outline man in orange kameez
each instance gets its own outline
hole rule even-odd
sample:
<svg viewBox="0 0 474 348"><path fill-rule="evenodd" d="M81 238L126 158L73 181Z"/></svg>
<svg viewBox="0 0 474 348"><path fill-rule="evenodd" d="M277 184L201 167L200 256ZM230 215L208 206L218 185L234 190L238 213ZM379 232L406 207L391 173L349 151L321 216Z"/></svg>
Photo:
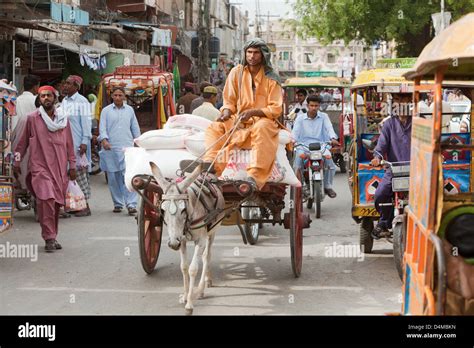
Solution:
<svg viewBox="0 0 474 348"><path fill-rule="evenodd" d="M280 125L277 120L282 112L282 91L278 75L273 71L270 60L271 54L269 48L263 40L257 38L246 43L244 47L244 57L242 63L233 68L227 78L223 93L223 104L220 118L209 126L206 132L206 146L208 150L204 158L206 162L214 162L214 168L217 175L221 174L225 167L231 151L235 149L252 149L251 161L247 169L248 178L251 183L259 189L263 187L270 175L275 160L278 144L278 137ZM223 136L226 132L229 136L235 123L239 123L237 129L227 143L228 136ZM225 144L224 150L219 152Z"/></svg>

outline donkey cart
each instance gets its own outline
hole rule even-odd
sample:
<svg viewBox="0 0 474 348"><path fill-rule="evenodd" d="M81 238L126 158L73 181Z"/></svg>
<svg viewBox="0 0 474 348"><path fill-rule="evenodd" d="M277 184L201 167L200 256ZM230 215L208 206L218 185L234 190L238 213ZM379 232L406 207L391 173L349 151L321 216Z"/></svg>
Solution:
<svg viewBox="0 0 474 348"><path fill-rule="evenodd" d="M285 197L288 185L279 183L267 183L261 190L253 191L252 186L244 181L228 181L218 180L214 183L222 192L225 202L225 207L220 211L211 211L209 221L218 214L225 212L225 216L230 216L233 212L237 212L238 220L237 224L242 235L244 243L255 244L258 238L260 226L265 223L275 225L283 225L290 233L290 245L292 269L295 277L300 277L302 266L303 229L308 228L311 222L309 215L303 212L302 188L290 186L289 212L282 214L285 204ZM141 263L146 273L151 274L154 270L160 253L162 236L164 224L163 213L161 206L163 191L153 176L145 175L136 175L132 181L132 185L141 197L137 219L138 225L139 247ZM203 226L208 222L206 218L198 222ZM239 223L243 221L243 227ZM301 179L298 172L298 179Z"/></svg>

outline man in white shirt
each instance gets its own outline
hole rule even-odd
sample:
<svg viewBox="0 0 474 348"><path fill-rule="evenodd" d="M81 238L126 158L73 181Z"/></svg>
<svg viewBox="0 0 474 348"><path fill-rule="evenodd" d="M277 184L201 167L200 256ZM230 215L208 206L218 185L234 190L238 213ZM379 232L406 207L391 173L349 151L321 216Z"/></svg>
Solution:
<svg viewBox="0 0 474 348"><path fill-rule="evenodd" d="M218 91L216 87L212 86L208 86L204 88L202 96L203 97L203 101L202 105L193 110L192 114L208 119L213 122L221 115L220 111L215 107L217 101L217 97Z"/></svg>
<svg viewBox="0 0 474 348"><path fill-rule="evenodd" d="M306 115L306 114L308 110L308 105L306 101L307 95L307 91L304 89L298 89L296 92L296 98L297 102L293 105L293 109L296 114L296 118L302 115Z"/></svg>
<svg viewBox="0 0 474 348"><path fill-rule="evenodd" d="M35 75L25 75L23 84L24 92L17 98L16 105L16 116L12 116L12 149L16 148L20 138L25 128L27 119L27 115L33 112L37 109L35 105L36 96L38 92L40 82L40 78ZM18 176L19 187L26 190L26 177L28 173L28 164L29 152L28 150L20 161L21 174Z"/></svg>
<svg viewBox="0 0 474 348"><path fill-rule="evenodd" d="M16 116L13 116L12 121L12 130L14 130L20 118L25 118L27 114L28 114L36 110L35 102L37 93L39 87L40 81L39 77L34 75L28 75L24 77L24 92L17 98L16 105Z"/></svg>

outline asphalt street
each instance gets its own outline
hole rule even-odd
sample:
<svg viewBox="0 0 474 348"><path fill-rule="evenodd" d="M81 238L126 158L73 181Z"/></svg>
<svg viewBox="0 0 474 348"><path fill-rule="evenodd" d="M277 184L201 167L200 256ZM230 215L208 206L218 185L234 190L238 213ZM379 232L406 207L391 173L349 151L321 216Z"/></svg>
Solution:
<svg viewBox="0 0 474 348"><path fill-rule="evenodd" d="M356 257L334 253L339 245L354 245L358 243L358 225L350 218L351 200L345 174L337 173L335 181L335 189L339 195L335 199L325 198L321 220L316 220L313 215L311 228L304 231L303 268L301 277L297 279L292 275L288 232L281 226L264 225L257 246L244 245L236 226L221 227L217 234L211 265L214 286L206 290L205 297L195 302L194 315L381 315L401 310L401 284L394 265L391 244L385 241L375 241L373 254ZM0 235L0 245L38 244L38 259L6 257L0 260L0 315L101 314L184 315L184 305L178 302L182 290L182 278L179 266L179 253L168 248L166 244L166 231L156 271L148 276L142 269L139 256L136 220L125 213L117 214L112 212L113 207L104 175L92 176L92 217L61 219L58 239L64 249L51 254L45 253L39 224L35 222L32 211L15 212L14 228Z"/></svg>

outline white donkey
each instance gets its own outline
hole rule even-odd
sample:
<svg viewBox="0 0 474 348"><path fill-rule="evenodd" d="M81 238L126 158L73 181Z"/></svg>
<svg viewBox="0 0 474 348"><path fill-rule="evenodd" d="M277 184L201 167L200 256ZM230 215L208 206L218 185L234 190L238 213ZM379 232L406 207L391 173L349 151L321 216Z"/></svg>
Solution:
<svg viewBox="0 0 474 348"><path fill-rule="evenodd" d="M187 314L192 314L194 298L202 298L204 294L204 288L212 286L210 267L211 249L216 230L224 217L224 198L220 189L212 184L202 187L201 183L194 183L202 171L200 165L180 183L170 182L165 179L159 169L154 163L150 162L153 175L163 191L161 207L165 224L167 228L169 238L168 246L174 250L180 250L181 262L181 267L184 283L184 291L183 298L186 303L185 308ZM195 246L193 258L189 266L186 253L186 241L194 241ZM196 292L193 291L199 268L199 259L203 260L203 268L199 284Z"/></svg>

